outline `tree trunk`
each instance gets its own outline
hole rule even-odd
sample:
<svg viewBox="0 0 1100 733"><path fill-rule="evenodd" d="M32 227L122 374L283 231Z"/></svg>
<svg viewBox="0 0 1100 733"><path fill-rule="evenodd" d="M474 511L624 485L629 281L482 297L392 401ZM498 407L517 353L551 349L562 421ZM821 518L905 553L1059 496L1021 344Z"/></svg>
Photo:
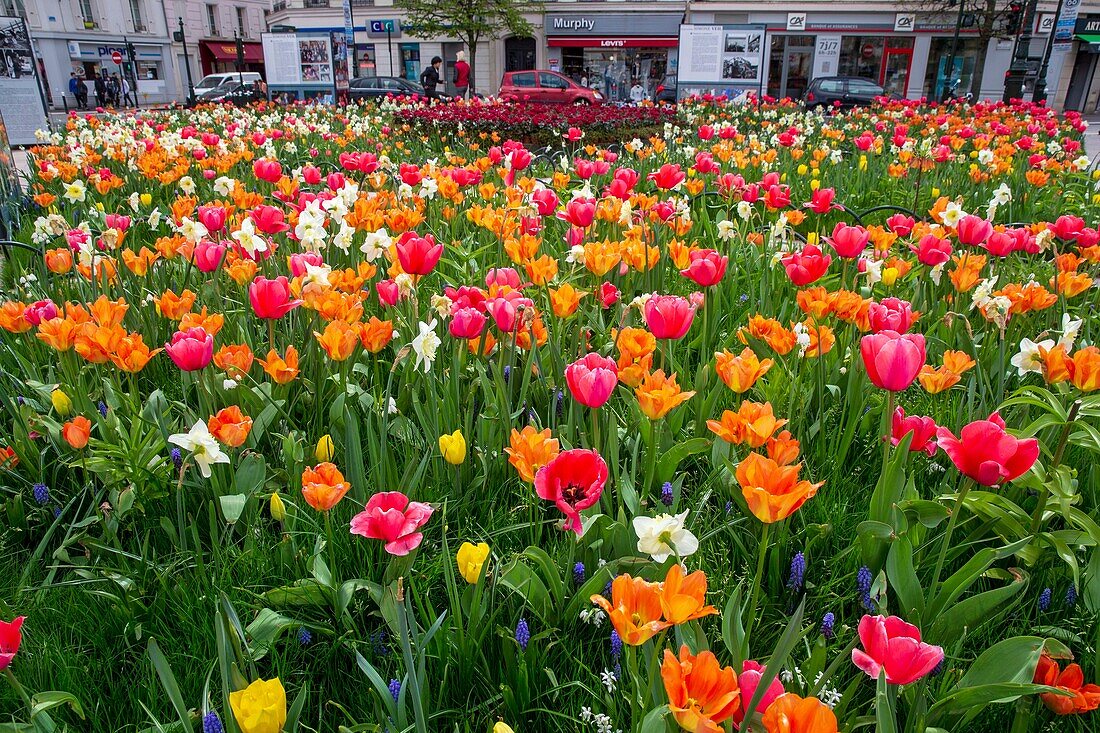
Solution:
<svg viewBox="0 0 1100 733"><path fill-rule="evenodd" d="M475 93L475 63L478 41L476 37L467 38L468 53L469 75L469 86L468 93L471 100Z"/></svg>
<svg viewBox="0 0 1100 733"><path fill-rule="evenodd" d="M984 68L988 53L989 38L982 42L977 53L970 91L972 96L972 100L976 102L980 100L981 90L984 74Z"/></svg>

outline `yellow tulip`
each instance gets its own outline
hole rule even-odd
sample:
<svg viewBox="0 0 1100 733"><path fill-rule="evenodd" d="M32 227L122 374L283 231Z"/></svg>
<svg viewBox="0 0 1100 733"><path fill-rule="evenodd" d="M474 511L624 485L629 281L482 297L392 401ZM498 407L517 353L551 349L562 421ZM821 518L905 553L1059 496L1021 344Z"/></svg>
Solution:
<svg viewBox="0 0 1100 733"><path fill-rule="evenodd" d="M514 729L502 721L500 721L494 725L492 733L514 733Z"/></svg>
<svg viewBox="0 0 1100 733"><path fill-rule="evenodd" d="M811 190L815 191L819 189L821 184L820 179L816 178L813 178L810 183Z"/></svg>
<svg viewBox="0 0 1100 733"><path fill-rule="evenodd" d="M68 395L59 388L52 391L51 396L51 402L55 410L60 417L67 417L72 411L72 402Z"/></svg>
<svg viewBox="0 0 1100 733"><path fill-rule="evenodd" d="M334 442L330 435L326 434L319 439L316 445L314 454L317 460L322 463L331 462L333 458L335 450Z"/></svg>
<svg viewBox="0 0 1100 733"><path fill-rule="evenodd" d="M800 164L796 169L799 176L805 176L808 171L808 166L804 164Z"/></svg>
<svg viewBox="0 0 1100 733"><path fill-rule="evenodd" d="M230 705L238 725L243 733L280 733L286 721L287 713L287 705L285 691L279 679L266 680L258 679L251 683L247 688L230 693Z"/></svg>
<svg viewBox="0 0 1100 733"><path fill-rule="evenodd" d="M270 512L273 519L280 522L285 521L286 515L286 508L284 503L278 493L272 493L270 500Z"/></svg>
<svg viewBox="0 0 1100 733"><path fill-rule="evenodd" d="M898 269L893 267L888 267L883 270L882 275L882 281L885 286L889 287L894 285L899 275Z"/></svg>
<svg viewBox="0 0 1100 733"><path fill-rule="evenodd" d="M861 155L859 159L858 167L860 171L867 171L868 161L866 155Z"/></svg>
<svg viewBox="0 0 1100 733"><path fill-rule="evenodd" d="M452 465L459 465L464 462L466 455L466 442L460 429L450 434L445 434L439 437L439 449L445 460Z"/></svg>
<svg viewBox="0 0 1100 733"><path fill-rule="evenodd" d="M147 193L142 193L139 197L140 204L144 206L148 206L152 203L152 198L151 194Z"/></svg>
<svg viewBox="0 0 1100 733"><path fill-rule="evenodd" d="M808 245L818 245L819 239L817 232L810 232L806 234L806 241Z"/></svg>
<svg viewBox="0 0 1100 733"><path fill-rule="evenodd" d="M475 546L469 542L463 542L456 554L456 561L459 572L469 584L476 584L483 575L484 565L490 551L489 545L483 542Z"/></svg>

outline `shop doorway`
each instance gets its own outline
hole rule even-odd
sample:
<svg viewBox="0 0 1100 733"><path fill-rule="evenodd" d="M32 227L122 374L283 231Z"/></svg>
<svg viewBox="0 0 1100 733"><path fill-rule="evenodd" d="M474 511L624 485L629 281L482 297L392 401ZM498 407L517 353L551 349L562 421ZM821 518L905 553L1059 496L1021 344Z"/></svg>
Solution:
<svg viewBox="0 0 1100 733"><path fill-rule="evenodd" d="M773 36L769 61L769 68L767 90L769 96L781 98L801 99L808 85L812 73L816 36L781 36Z"/></svg>
<svg viewBox="0 0 1100 733"><path fill-rule="evenodd" d="M1097 54L1079 52L1076 56L1064 106L1064 110L1083 111L1085 104L1085 96L1091 85L1096 65Z"/></svg>
<svg viewBox="0 0 1100 733"><path fill-rule="evenodd" d="M458 52L463 50L464 44L460 42L445 42L442 44L443 70L443 79L446 91L450 94L454 94L455 90L453 82L454 76L454 67L457 60L457 56Z"/></svg>
<svg viewBox="0 0 1100 733"><path fill-rule="evenodd" d="M886 47L879 83L887 94L895 94L900 97L906 97L913 52L912 47L904 48Z"/></svg>
<svg viewBox="0 0 1100 733"><path fill-rule="evenodd" d="M532 70L536 68L536 50L534 37L510 37L505 40L505 72L515 71Z"/></svg>

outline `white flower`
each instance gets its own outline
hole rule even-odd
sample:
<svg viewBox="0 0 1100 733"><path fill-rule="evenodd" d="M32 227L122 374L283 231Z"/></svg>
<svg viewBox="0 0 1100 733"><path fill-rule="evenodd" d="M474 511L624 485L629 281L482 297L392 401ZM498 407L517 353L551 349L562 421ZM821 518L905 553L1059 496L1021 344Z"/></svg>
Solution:
<svg viewBox="0 0 1100 733"><path fill-rule="evenodd" d="M1029 373L1042 373L1043 361L1040 352L1040 348L1048 351L1054 347L1054 341L1049 339L1036 343L1025 337L1020 343L1020 351L1011 358L1010 364L1017 368L1019 376L1023 376Z"/></svg>
<svg viewBox="0 0 1100 733"><path fill-rule="evenodd" d="M999 205L1004 205L1010 203L1012 200L1012 193L1007 184L1002 182L998 188L994 190L991 201L995 202Z"/></svg>
<svg viewBox="0 0 1100 733"><path fill-rule="evenodd" d="M236 186L236 181L233 179L225 176L221 176L215 179L213 187L215 192L216 193L221 196L231 196Z"/></svg>
<svg viewBox="0 0 1100 733"><path fill-rule="evenodd" d="M864 274L867 278L868 285L874 285L882 280L882 271L885 260L873 259L865 260L866 266L866 270Z"/></svg>
<svg viewBox="0 0 1100 733"><path fill-rule="evenodd" d="M196 188L194 180L189 176L183 176L178 180L177 184L179 188L184 194L189 195L193 194L195 192Z"/></svg>
<svg viewBox="0 0 1100 733"><path fill-rule="evenodd" d="M718 222L717 227L717 235L719 239L726 241L733 239L735 236L737 231L736 226L730 220L723 220Z"/></svg>
<svg viewBox="0 0 1100 733"><path fill-rule="evenodd" d="M187 433L179 433L169 436L168 442L177 445L186 450L190 451L204 478L210 478L212 465L218 463L230 463L229 456L222 451L217 441L209 431L205 422L199 419Z"/></svg>
<svg viewBox="0 0 1100 733"><path fill-rule="evenodd" d="M999 276L983 279L975 289L972 295L972 307L983 308L987 305L992 296L992 292L995 286Z"/></svg>
<svg viewBox="0 0 1100 733"><path fill-rule="evenodd" d="M82 180L77 179L65 185L64 197L71 202L81 202L85 201L86 187Z"/></svg>
<svg viewBox="0 0 1100 733"><path fill-rule="evenodd" d="M147 221L149 227L153 229L158 228L161 222L162 213L156 207L149 215Z"/></svg>
<svg viewBox="0 0 1100 733"><path fill-rule="evenodd" d="M1068 354L1072 350L1079 331L1083 323L1082 319L1072 319L1069 313L1064 313L1062 319L1062 335L1057 344L1063 347Z"/></svg>
<svg viewBox="0 0 1100 733"><path fill-rule="evenodd" d="M206 237L209 232L207 228L200 222L194 221L187 217L184 217L177 229L178 233L193 244L196 244Z"/></svg>
<svg viewBox="0 0 1100 733"><path fill-rule="evenodd" d="M638 549L639 553L648 554L656 562L661 563L674 553L681 557L686 557L697 551L699 546L697 538L683 526L689 511L677 515L661 514L652 518L644 516L635 517L633 521L634 531L639 536Z"/></svg>
<svg viewBox="0 0 1100 733"><path fill-rule="evenodd" d="M633 216L633 209L629 200L623 200L620 207L618 223L622 226L630 226Z"/></svg>
<svg viewBox="0 0 1100 733"><path fill-rule="evenodd" d="M957 202L949 202L942 213L940 214L941 222L948 227L956 227L958 222L967 214Z"/></svg>
<svg viewBox="0 0 1100 733"><path fill-rule="evenodd" d="M404 298L409 296L413 291L415 287L415 283L411 275L404 273L399 273L394 279L395 284L398 286L400 297Z"/></svg>
<svg viewBox="0 0 1100 733"><path fill-rule="evenodd" d="M936 286L939 286L946 263L939 263L932 268L929 273L930 278Z"/></svg>
<svg viewBox="0 0 1100 733"><path fill-rule="evenodd" d="M417 357L415 368L423 367L424 373L428 373L436 357L437 348L441 345L441 340L434 330L437 325L437 320L433 319L430 323L421 322L418 324L419 332L417 336L412 339L411 346Z"/></svg>
<svg viewBox="0 0 1100 733"><path fill-rule="evenodd" d="M995 160L995 155L993 151L987 148L984 148L978 152L977 157L978 161L983 165L987 166Z"/></svg>
<svg viewBox="0 0 1100 733"><path fill-rule="evenodd" d="M137 192L133 192L128 198L127 201L132 210L136 212L140 206L140 196Z"/></svg>
<svg viewBox="0 0 1100 733"><path fill-rule="evenodd" d="M748 220L751 216L753 212L753 208L751 203L743 200L737 203L736 211L739 217L744 220Z"/></svg>
<svg viewBox="0 0 1100 733"><path fill-rule="evenodd" d="M447 317L450 313L453 304L452 300L445 295L439 294L433 294L431 298L431 307L441 317Z"/></svg>
<svg viewBox="0 0 1100 733"><path fill-rule="evenodd" d="M360 246L360 250L365 254L367 262L372 262L379 258L392 244L392 240L385 228L382 228L367 234L364 243Z"/></svg>
<svg viewBox="0 0 1100 733"><path fill-rule="evenodd" d="M566 262L572 264L584 264L584 252L585 254L584 246L579 244L571 246L569 253L566 258Z"/></svg>
<svg viewBox="0 0 1100 733"><path fill-rule="evenodd" d="M268 244L265 238L257 233L253 221L250 217L245 217L241 223L240 229L231 233L231 236L238 244L250 257L255 258L257 252L266 252L268 248Z"/></svg>
<svg viewBox="0 0 1100 733"><path fill-rule="evenodd" d="M614 672L605 668L601 673L601 681L609 693L613 693L616 687L617 679Z"/></svg>
<svg viewBox="0 0 1100 733"><path fill-rule="evenodd" d="M799 356L804 357L811 344L811 338L808 330L803 323L799 322L794 324L793 331L796 337L796 344L799 349Z"/></svg>

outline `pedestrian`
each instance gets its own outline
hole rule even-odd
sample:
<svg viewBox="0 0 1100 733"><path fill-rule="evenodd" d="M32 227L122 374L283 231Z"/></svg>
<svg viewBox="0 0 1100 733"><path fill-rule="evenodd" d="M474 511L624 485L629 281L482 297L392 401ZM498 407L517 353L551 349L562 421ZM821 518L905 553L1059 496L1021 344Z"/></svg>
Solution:
<svg viewBox="0 0 1100 733"><path fill-rule="evenodd" d="M262 98L265 102L268 98L268 87L265 80L263 78L259 78L255 83L257 91L258 91Z"/></svg>
<svg viewBox="0 0 1100 733"><path fill-rule="evenodd" d="M74 96L77 108L80 109L84 109L84 105L81 101L80 87L83 86L82 80L78 79L74 71L70 74L69 89L70 93Z"/></svg>
<svg viewBox="0 0 1100 733"><path fill-rule="evenodd" d="M456 62L454 66L454 75L453 80L457 96L465 99L470 89L470 66L466 59L465 51L459 51L456 55Z"/></svg>
<svg viewBox="0 0 1100 733"><path fill-rule="evenodd" d="M127 106L131 106L136 107L136 101L131 89L129 82L124 75L120 80L121 91L122 95L122 103Z"/></svg>
<svg viewBox="0 0 1100 733"><path fill-rule="evenodd" d="M436 56L431 59L430 65L421 73L420 81L425 91L430 103L441 98L439 97L438 86L441 80L440 71L442 64L442 57Z"/></svg>
<svg viewBox="0 0 1100 733"><path fill-rule="evenodd" d="M117 73L109 77L108 82L108 94L111 105L116 107L120 106L121 98L121 87L119 75Z"/></svg>
<svg viewBox="0 0 1100 733"><path fill-rule="evenodd" d="M104 107L107 102L107 94L106 73L105 71L94 77L94 91L96 99L96 103L97 107Z"/></svg>

